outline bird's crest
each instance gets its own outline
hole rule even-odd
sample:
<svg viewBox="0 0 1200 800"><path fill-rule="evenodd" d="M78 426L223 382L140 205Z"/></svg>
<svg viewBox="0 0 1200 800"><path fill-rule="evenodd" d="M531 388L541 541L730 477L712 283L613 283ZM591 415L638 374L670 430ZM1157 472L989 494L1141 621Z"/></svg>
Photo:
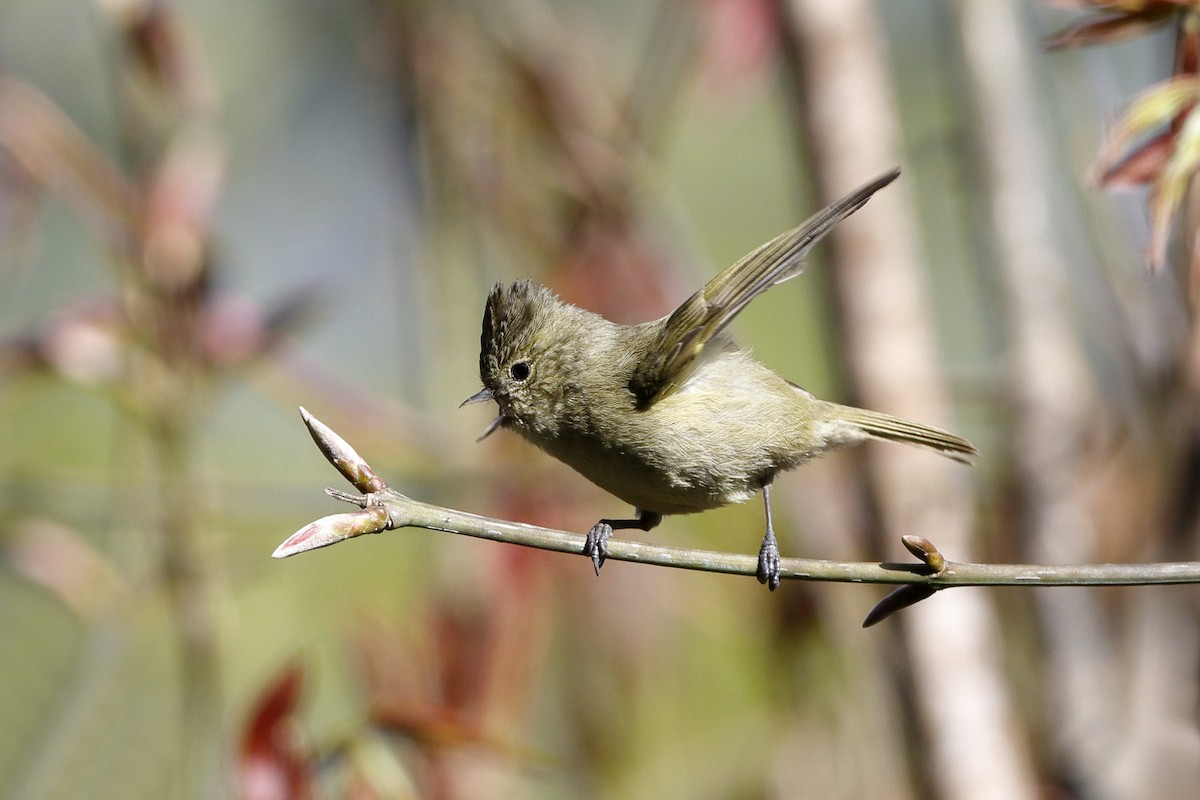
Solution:
<svg viewBox="0 0 1200 800"><path fill-rule="evenodd" d="M530 345L545 309L548 309L558 301L550 291L526 279L509 284L498 283L494 285L488 296L482 324L480 358L480 376L487 385L489 375L495 376L514 355Z"/></svg>

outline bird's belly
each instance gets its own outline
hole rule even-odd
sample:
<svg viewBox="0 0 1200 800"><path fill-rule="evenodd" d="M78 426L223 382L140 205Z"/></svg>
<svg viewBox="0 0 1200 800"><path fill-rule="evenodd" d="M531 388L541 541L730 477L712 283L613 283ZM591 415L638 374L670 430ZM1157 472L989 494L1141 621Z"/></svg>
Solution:
<svg viewBox="0 0 1200 800"><path fill-rule="evenodd" d="M621 390L592 398L595 405L609 410L606 414L587 413L565 421L549 436L526 435L529 440L607 491L642 510L664 514L692 513L748 500L780 471L790 469L823 452L824 444L812 426L817 416L811 396L786 382L738 351L702 364L681 388L645 409L637 409Z"/></svg>
<svg viewBox="0 0 1200 800"><path fill-rule="evenodd" d="M706 452L689 452L687 447L657 447L652 443L642 442L637 445L598 446L586 438L565 437L548 445L540 443L547 452L574 469L599 487L639 509L664 515L693 513L749 500L764 481L763 465L716 457Z"/></svg>

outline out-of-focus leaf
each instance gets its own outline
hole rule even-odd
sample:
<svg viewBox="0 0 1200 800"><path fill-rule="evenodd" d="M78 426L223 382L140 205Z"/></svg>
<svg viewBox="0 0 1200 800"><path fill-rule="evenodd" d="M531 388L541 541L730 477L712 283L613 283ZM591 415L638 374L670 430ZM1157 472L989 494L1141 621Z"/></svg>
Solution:
<svg viewBox="0 0 1200 800"><path fill-rule="evenodd" d="M408 769L395 751L382 736L372 733L356 737L348 743L346 750L347 770L345 798L349 800L414 800L420 795Z"/></svg>
<svg viewBox="0 0 1200 800"><path fill-rule="evenodd" d="M1110 127L1107 139L1089 170L1089 181L1098 185L1103 184L1103 176L1123 159L1130 145L1139 138L1157 129L1169 127L1173 129L1179 124L1179 116L1200 100L1200 79L1193 76L1181 76L1155 85L1138 96L1120 118Z"/></svg>
<svg viewBox="0 0 1200 800"><path fill-rule="evenodd" d="M48 591L84 619L108 614L128 602L129 589L109 560L69 528L44 520L31 520L19 526L6 549L7 560L19 573Z"/></svg>
<svg viewBox="0 0 1200 800"><path fill-rule="evenodd" d="M239 794L245 800L304 800L312 796L312 780L309 768L308 750L300 738L296 715L303 679L303 670L299 665L293 664L286 667L265 687L249 717L244 736L237 771Z"/></svg>
<svg viewBox="0 0 1200 800"><path fill-rule="evenodd" d="M1165 6L1177 8L1192 7L1197 5L1196 0L1046 0L1046 4L1050 6L1071 9L1101 9L1110 13L1130 13L1139 12L1151 7Z"/></svg>
<svg viewBox="0 0 1200 800"><path fill-rule="evenodd" d="M1093 178L1095 185L1105 188L1118 188L1144 185L1153 182L1170 157L1175 145L1176 135L1174 131L1168 130L1150 139L1135 149L1115 164L1107 167L1104 172Z"/></svg>
<svg viewBox="0 0 1200 800"><path fill-rule="evenodd" d="M746 96L746 86L768 77L780 43L780 4L761 0L710 0L702 5L704 21L703 39L700 54L703 81L725 97Z"/></svg>
<svg viewBox="0 0 1200 800"><path fill-rule="evenodd" d="M0 275L24 266L29 260L31 250L36 238L33 234L37 217L40 189L31 175L0 147L0 241L5 241L5 247L0 249Z"/></svg>
<svg viewBox="0 0 1200 800"><path fill-rule="evenodd" d="M1200 69L1200 12L1194 11L1185 16L1179 28L1176 46L1176 59L1173 75L1195 75Z"/></svg>
<svg viewBox="0 0 1200 800"><path fill-rule="evenodd" d="M1147 260L1152 272L1160 269L1165 262L1171 226L1177 210L1192 180L1200 167L1200 112L1194 111L1188 115L1178 136L1171 156L1155 184L1149 200L1151 229Z"/></svg>
<svg viewBox="0 0 1200 800"><path fill-rule="evenodd" d="M1195 73L1200 49L1200 14L1194 1L1173 3L1160 0L1122 9L1129 12L1125 17L1152 15L1185 7L1193 9L1183 18L1177 42L1175 76L1142 92L1109 129L1107 139L1089 169L1088 183L1107 188L1152 184L1153 188L1149 199L1150 233L1147 262L1152 272L1163 266L1174 219L1185 194L1200 165L1200 79Z"/></svg>
<svg viewBox="0 0 1200 800"><path fill-rule="evenodd" d="M426 638L416 642L402 638L381 624L366 625L355 638L354 651L373 724L384 730L405 736L427 750L471 746L529 763L545 763L546 758L489 731L484 721L486 693L495 680L491 673L495 668L486 617L466 615L446 604L431 609L428 621L419 628Z"/></svg>
<svg viewBox="0 0 1200 800"><path fill-rule="evenodd" d="M158 166L147 194L143 258L147 277L161 288L175 290L192 286L201 279L206 257L206 245L211 217L221 190L225 156L215 138L202 131L193 131L190 135L177 137Z"/></svg>
<svg viewBox="0 0 1200 800"><path fill-rule="evenodd" d="M1116 43L1138 37L1165 25L1174 17L1178 9L1170 3L1153 3L1138 11L1083 21L1047 38L1043 44L1049 49L1059 49Z"/></svg>
<svg viewBox="0 0 1200 800"><path fill-rule="evenodd" d="M1192 76L1179 76L1153 86L1137 97L1124 116L1121 130L1129 136L1137 136L1153 127L1170 122L1174 116L1180 113L1200 98L1200 80Z"/></svg>
<svg viewBox="0 0 1200 800"><path fill-rule="evenodd" d="M49 370L65 381L89 387L112 387L123 377L126 366L122 350L128 345L129 333L118 308L112 298L94 297L64 308L48 322L11 340L0 343L0 370L14 374L36 371Z"/></svg>
<svg viewBox="0 0 1200 800"><path fill-rule="evenodd" d="M0 147L8 151L21 167L49 190L63 199L111 246L119 252L130 252L141 228L141 205L138 193L106 155L42 92L15 78L0 74Z"/></svg>
<svg viewBox="0 0 1200 800"><path fill-rule="evenodd" d="M317 319L324 307L317 286L301 286L266 308L246 298L228 294L214 294L204 308L199 334L201 338L204 363L215 369L230 369L249 364L277 350L287 341L288 336L302 329Z"/></svg>
<svg viewBox="0 0 1200 800"><path fill-rule="evenodd" d="M134 57L133 62L140 66L145 77L182 113L202 116L211 113L215 106L216 94L206 62L194 40L187 18L169 5L149 2L108 4L124 34L127 47Z"/></svg>

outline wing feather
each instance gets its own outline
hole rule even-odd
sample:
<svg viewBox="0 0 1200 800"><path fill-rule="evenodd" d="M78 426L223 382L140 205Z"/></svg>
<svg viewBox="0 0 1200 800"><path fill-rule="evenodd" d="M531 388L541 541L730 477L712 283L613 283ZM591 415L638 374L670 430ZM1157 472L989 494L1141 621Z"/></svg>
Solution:
<svg viewBox="0 0 1200 800"><path fill-rule="evenodd" d="M897 168L876 178L820 211L798 226L781 234L760 246L720 273L678 307L661 327L656 345L633 373L630 386L643 405L648 405L670 394L684 382L700 358L707 344L715 339L745 306L764 291L799 274L805 266L804 259L809 250L839 222L862 207L874 193L896 179L901 171Z"/></svg>

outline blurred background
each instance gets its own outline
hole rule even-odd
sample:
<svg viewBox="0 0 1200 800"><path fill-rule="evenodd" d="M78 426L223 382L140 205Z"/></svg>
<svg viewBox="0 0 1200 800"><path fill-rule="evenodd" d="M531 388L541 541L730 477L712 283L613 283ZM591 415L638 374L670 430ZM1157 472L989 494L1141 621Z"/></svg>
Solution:
<svg viewBox="0 0 1200 800"><path fill-rule="evenodd" d="M924 534L951 559L1053 563L1196 560L1200 490L1198 280L1190 186L1200 157L1195 4L937 0L305 1L0 0L0 797L13 798L247 797L1194 798L1200 785L1198 597L1194 587L955 590L861 630L881 588L787 582L773 594L747 579L610 562L598 580L587 560L420 530L401 530L274 562L272 548L313 518L342 510L321 489L342 485L297 419L301 403L342 435L398 490L429 503L577 531L628 509L508 433L474 444L491 413L456 405L475 390L482 300L492 282L529 276L620 322L661 316L727 263L895 164L904 174L816 252L805 275L755 301L735 333L773 368L819 395L946 426L971 438L984 453L973 471L895 445L868 445L781 477L774 493L784 556L906 561L899 534ZM758 501L665 523L645 539L753 554L763 531Z"/></svg>

